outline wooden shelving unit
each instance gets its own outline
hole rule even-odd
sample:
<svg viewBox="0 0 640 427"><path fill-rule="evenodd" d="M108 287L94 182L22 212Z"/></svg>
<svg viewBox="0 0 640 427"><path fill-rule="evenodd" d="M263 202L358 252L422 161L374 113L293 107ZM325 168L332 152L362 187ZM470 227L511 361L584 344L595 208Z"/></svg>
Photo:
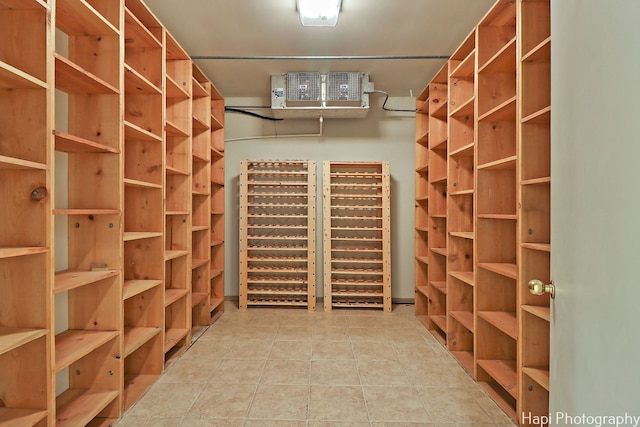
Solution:
<svg viewBox="0 0 640 427"><path fill-rule="evenodd" d="M67 176L56 176L54 216L59 227L66 230L66 248L60 242L55 249L56 272L53 289L57 299L52 311L57 323L52 327L56 332L53 348L50 413L55 415L55 425L85 425L95 418L117 419L123 410L120 383L124 368L120 360L122 335L123 233L123 192L122 179L124 167L122 159L123 143L122 110L124 90L122 72L122 7L113 7L104 1L84 2L69 0L52 1L52 23L56 29L56 52L50 57L55 71L56 104L55 119L55 141L56 159L53 166L66 164ZM57 106L66 105L66 111Z"/></svg>
<svg viewBox="0 0 640 427"><path fill-rule="evenodd" d="M52 46L49 36L51 29L48 17L51 7L45 3L26 1L19 4L0 4L0 30L3 40L11 40L0 58L0 127L0 196L4 207L0 213L0 276L2 280L2 295L0 302L0 424L46 426L53 423L56 412L50 409L52 365L53 327L49 312L53 302L52 231L51 203L53 150L52 126L54 78L51 60ZM33 55L23 55L27 50Z"/></svg>
<svg viewBox="0 0 640 427"><path fill-rule="evenodd" d="M192 72L192 63L189 56L172 36L165 29L164 34L164 47L166 74L165 79L165 242L165 290L164 341L165 363L186 349L191 342L192 310L191 278L192 222L192 140L191 135L193 119L191 94L193 81Z"/></svg>
<svg viewBox="0 0 640 427"><path fill-rule="evenodd" d="M129 409L159 377L163 370L164 354L163 350L164 308L163 302L164 252L164 231L163 198L164 176L162 172L164 163L163 142L164 138L163 121L164 108L163 85L163 27L140 0L126 0L124 12L125 63L124 160L124 284L123 292L124 330L122 353L124 363L123 411Z"/></svg>
<svg viewBox="0 0 640 427"><path fill-rule="evenodd" d="M240 310L246 310L248 306L297 306L306 307L311 311L315 310L316 300L315 258L316 238L315 224L316 220L316 165L315 161L273 160L260 161L245 160L241 162L240 183Z"/></svg>
<svg viewBox="0 0 640 427"><path fill-rule="evenodd" d="M519 414L546 415L549 409L549 297L528 294L528 280L550 280L550 11L549 0L498 0L448 61L448 82L444 78L442 69L430 82L418 99L416 143L417 170L424 161L422 145L429 140L428 167L429 184L427 226L420 206L424 183L416 182L416 259L424 260L425 271L416 270L416 314L446 345L456 359L514 421L520 422ZM442 107L428 108L428 132L424 132L427 109L422 103L434 100L435 87L448 83L448 113ZM428 233L429 256L425 258L420 233ZM444 157L435 155L447 145L448 170L443 171ZM439 224L447 226L447 245L441 244ZM438 125L447 129L448 138L436 137ZM432 191L446 185L446 191ZM446 258L446 267L437 262Z"/></svg>
<svg viewBox="0 0 640 427"><path fill-rule="evenodd" d="M475 256L475 178L474 174L476 134L475 130L477 97L475 80L476 72L476 31L473 30L448 61L448 76L449 106L448 128L447 235L447 302L446 306L447 318L447 346L462 366L474 377L475 367L473 361L475 324L474 320Z"/></svg>
<svg viewBox="0 0 640 427"><path fill-rule="evenodd" d="M518 313L519 339L518 358L519 412L540 416L549 412L549 353L550 301L548 295L535 296L527 292L528 281L535 279L550 283L550 189L551 185L550 168L550 48L551 44L550 23L550 0L518 3L518 64L520 101L518 110L519 136L519 197L521 208L518 230L519 246L519 290Z"/></svg>
<svg viewBox="0 0 640 427"><path fill-rule="evenodd" d="M324 310L330 312L332 308L355 307L380 308L388 312L392 310L391 295L390 209L390 174L388 162L337 162L325 161L323 165L324 291Z"/></svg>
<svg viewBox="0 0 640 427"><path fill-rule="evenodd" d="M213 322L224 313L224 276L225 206L225 169L224 146L224 114L225 110L223 97L216 87L212 85L210 94L211 100L211 127L210 146L211 176L210 219L211 223L210 234L210 250L209 299L208 308Z"/></svg>

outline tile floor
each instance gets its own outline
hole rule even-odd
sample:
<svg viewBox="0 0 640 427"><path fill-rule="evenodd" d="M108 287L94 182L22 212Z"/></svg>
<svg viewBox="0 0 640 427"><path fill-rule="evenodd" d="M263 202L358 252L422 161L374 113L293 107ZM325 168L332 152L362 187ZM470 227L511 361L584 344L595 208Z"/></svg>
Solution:
<svg viewBox="0 0 640 427"><path fill-rule="evenodd" d="M427 426L473 423L473 427L495 426L514 427L512 423L413 315L413 305L395 305L392 313L364 310L335 310L331 313L309 312L303 309L257 308L241 311L227 301L225 314L202 335L185 354L175 361L140 401L127 412L116 426L191 427L209 426L312 427L337 426L371 427L394 426Z"/></svg>

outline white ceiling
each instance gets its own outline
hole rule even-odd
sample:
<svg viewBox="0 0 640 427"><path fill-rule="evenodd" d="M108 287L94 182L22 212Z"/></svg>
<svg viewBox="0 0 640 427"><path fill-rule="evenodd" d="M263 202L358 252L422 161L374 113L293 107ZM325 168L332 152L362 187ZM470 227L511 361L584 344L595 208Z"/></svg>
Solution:
<svg viewBox="0 0 640 427"><path fill-rule="evenodd" d="M298 71L355 71L368 73L377 90L385 91L391 96L417 95L446 59L398 59L399 56L437 57L450 55L493 4L496 0L344 0L337 27L301 27L296 10L296 0L150 0L146 0L146 4L192 57L212 57L229 56L242 59L194 59L196 63L214 83L225 97L269 97L270 75ZM342 59L361 56L393 57L389 59ZM294 59L292 58L330 56L332 59L320 58ZM254 59L259 56L277 57L273 59Z"/></svg>

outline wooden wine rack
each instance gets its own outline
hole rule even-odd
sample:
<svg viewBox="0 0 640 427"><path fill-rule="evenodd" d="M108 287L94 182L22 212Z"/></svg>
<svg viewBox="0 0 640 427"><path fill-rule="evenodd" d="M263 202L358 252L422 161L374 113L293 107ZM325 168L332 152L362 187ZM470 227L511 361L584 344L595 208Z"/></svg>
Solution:
<svg viewBox="0 0 640 427"><path fill-rule="evenodd" d="M313 311L316 305L315 275L316 217L316 161L264 161L242 160L241 165L240 184L240 307L243 311L249 306L301 306Z"/></svg>
<svg viewBox="0 0 640 427"><path fill-rule="evenodd" d="M324 311L331 311L333 307L354 307L381 308L389 313L392 308L391 293L390 210L390 178L388 162L336 162L324 161L323 166L324 303Z"/></svg>

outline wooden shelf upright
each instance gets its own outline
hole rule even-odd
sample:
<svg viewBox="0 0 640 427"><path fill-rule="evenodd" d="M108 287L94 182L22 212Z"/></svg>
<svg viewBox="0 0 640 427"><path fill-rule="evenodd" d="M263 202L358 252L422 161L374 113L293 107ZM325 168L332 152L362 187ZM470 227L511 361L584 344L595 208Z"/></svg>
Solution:
<svg viewBox="0 0 640 427"><path fill-rule="evenodd" d="M391 288L390 213L390 171L388 162L338 162L324 161L323 167L324 303L325 312L340 307L382 308L386 313L392 311Z"/></svg>
<svg viewBox="0 0 640 427"><path fill-rule="evenodd" d="M52 305L53 271L52 230L53 138L52 129L54 81L52 58L51 26L48 18L51 8L50 4L33 1L0 3L0 33L6 44L1 50L0 65L0 182L0 200L4 201L0 214L0 271L2 294L0 301L0 418L0 424L44 426L53 425L56 412L50 408L51 394L53 327L49 314Z"/></svg>
<svg viewBox="0 0 640 427"><path fill-rule="evenodd" d="M240 310L246 310L248 306L300 306L314 312L316 304L316 289L315 268L316 240L315 224L316 220L316 161L278 160L242 160L241 164L240 183Z"/></svg>
<svg viewBox="0 0 640 427"><path fill-rule="evenodd" d="M122 408L121 381L123 367L120 359L123 336L121 325L123 314L122 304L123 264L123 162L122 158L124 129L122 125L124 85L121 49L123 30L121 26L123 9L104 1L82 2L71 0L52 1L52 23L55 27L56 51L51 58L55 72L56 106L66 105L67 109L55 108L55 167L68 172L64 177L57 176L54 195L56 227L67 236L56 240L55 255L56 272L53 291L57 298L53 311L55 318L54 360L50 385L56 397L49 410L55 414L55 425L85 425L95 418L114 419L120 416ZM108 274L96 274L95 269L106 270Z"/></svg>
<svg viewBox="0 0 640 427"><path fill-rule="evenodd" d="M434 102L435 87L445 82L440 71L418 97L416 143L417 180L416 185L416 251L417 267L425 257L421 234L428 234L429 251L424 270L416 269L416 314L443 342L457 360L515 422L522 423L521 414L544 416L549 411L549 345L550 297L530 295L527 282L533 279L550 281L550 44L550 0L498 0L451 57L448 64L449 112L429 109L427 126L425 101ZM436 137L438 125L446 127L448 136L448 171L437 168L442 162L432 148L442 146L444 138ZM427 228L421 207L424 184L420 179L424 174L429 176ZM437 242L440 223L447 226L447 247ZM429 140L428 169L421 166L425 159L423 145ZM445 197L439 200L438 184L446 187ZM436 120L444 115L449 119L444 125ZM446 269L437 261L447 257ZM427 279L430 286L425 291L424 283ZM442 286L442 277L446 277L446 286Z"/></svg>

